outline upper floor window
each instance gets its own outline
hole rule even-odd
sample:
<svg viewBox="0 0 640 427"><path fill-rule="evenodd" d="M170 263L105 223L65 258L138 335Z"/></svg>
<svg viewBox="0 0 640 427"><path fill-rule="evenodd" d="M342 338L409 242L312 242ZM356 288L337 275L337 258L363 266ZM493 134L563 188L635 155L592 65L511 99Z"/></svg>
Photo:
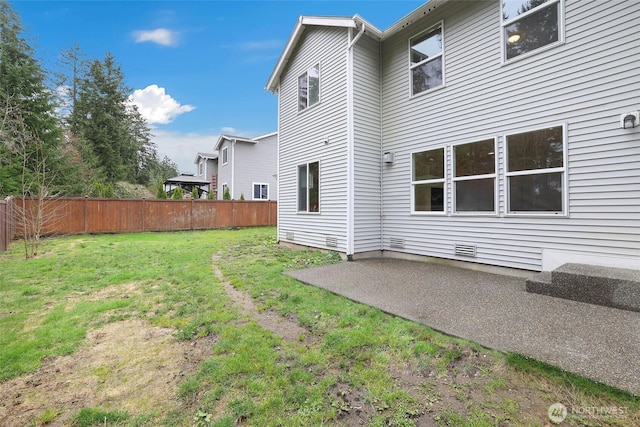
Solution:
<svg viewBox="0 0 640 427"><path fill-rule="evenodd" d="M457 145L453 146L453 179L455 195L455 211L459 213L464 212L475 212L494 213L496 209L495 196L496 180L495 139L488 140Z"/></svg>
<svg viewBox="0 0 640 427"><path fill-rule="evenodd" d="M557 126L514 135L507 135L506 140L507 158L506 172L508 191L508 212L513 213L531 212L536 213L562 213L564 204L564 176L565 172L564 157L565 146L564 141L564 126Z"/></svg>
<svg viewBox="0 0 640 427"><path fill-rule="evenodd" d="M301 111L318 103L320 98L320 65L316 64L302 75L298 79L298 110Z"/></svg>
<svg viewBox="0 0 640 427"><path fill-rule="evenodd" d="M533 51L561 40L561 0L502 0L502 21L505 59L508 60Z"/></svg>
<svg viewBox="0 0 640 427"><path fill-rule="evenodd" d="M199 175L204 175L204 163L201 161L199 164Z"/></svg>
<svg viewBox="0 0 640 427"><path fill-rule="evenodd" d="M253 186L253 200L268 200L269 198L269 186L268 184L260 183L254 183Z"/></svg>
<svg viewBox="0 0 640 427"><path fill-rule="evenodd" d="M315 162L311 163L305 164L298 166L298 212L319 212L319 162Z"/></svg>
<svg viewBox="0 0 640 427"><path fill-rule="evenodd" d="M228 163L228 147L223 147L222 152L222 164L225 165Z"/></svg>
<svg viewBox="0 0 640 427"><path fill-rule="evenodd" d="M412 210L415 212L435 212L444 213L445 207L445 155L444 148L441 148L412 154Z"/></svg>
<svg viewBox="0 0 640 427"><path fill-rule="evenodd" d="M429 89L443 85L443 47L442 24L418 35L410 40L410 62L411 84L411 94L416 95Z"/></svg>

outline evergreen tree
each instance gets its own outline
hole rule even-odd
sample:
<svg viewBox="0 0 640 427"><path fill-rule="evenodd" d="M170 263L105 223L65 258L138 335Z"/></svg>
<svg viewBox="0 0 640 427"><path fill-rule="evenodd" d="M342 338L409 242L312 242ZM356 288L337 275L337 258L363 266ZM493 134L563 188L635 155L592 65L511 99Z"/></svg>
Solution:
<svg viewBox="0 0 640 427"><path fill-rule="evenodd" d="M18 15L13 11L5 0L0 0L0 173L1 193L6 194L32 193L38 190L31 188L24 188L24 182L39 182L31 176L35 173L46 173L52 184L60 186L64 183L65 175L59 172L65 169L65 159L59 149L63 134L55 115L55 98L45 83L45 73L34 56L34 51L26 40L21 36L22 28ZM45 158L46 169L40 169Z"/></svg>
<svg viewBox="0 0 640 427"><path fill-rule="evenodd" d="M164 185L163 180L158 180L156 192L156 198L159 199L167 199L167 193L164 187Z"/></svg>
<svg viewBox="0 0 640 427"><path fill-rule="evenodd" d="M173 190L172 197L172 199L178 199L180 200L184 198L183 194L183 190L182 187L178 186Z"/></svg>
<svg viewBox="0 0 640 427"><path fill-rule="evenodd" d="M70 130L76 135L87 142L95 157L96 163L94 167L100 170L103 180L109 182L126 181L136 183L150 184L152 166L157 158L155 146L151 141L151 136L148 126L136 108L127 101L131 89L125 86L123 74L113 55L108 53L103 61L97 60L90 61L85 74L80 78L76 101L69 118Z"/></svg>

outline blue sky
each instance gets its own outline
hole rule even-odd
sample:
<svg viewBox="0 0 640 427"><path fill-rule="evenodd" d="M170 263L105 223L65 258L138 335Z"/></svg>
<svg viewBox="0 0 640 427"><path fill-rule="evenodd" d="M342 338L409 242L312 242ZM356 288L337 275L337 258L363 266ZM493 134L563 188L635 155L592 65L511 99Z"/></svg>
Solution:
<svg viewBox="0 0 640 427"><path fill-rule="evenodd" d="M62 52L78 44L89 58L104 59L105 53L110 52L121 66L134 100L151 126L160 157L167 155L178 164L180 172L195 173L194 160L198 152L211 152L220 133L252 137L277 130L277 97L263 89L300 15L352 16L358 14L383 31L421 5L424 1L375 0L361 1L315 1L299 0L225 1L217 0L185 1L10 1L13 9L19 14L28 39L46 70L54 70Z"/></svg>

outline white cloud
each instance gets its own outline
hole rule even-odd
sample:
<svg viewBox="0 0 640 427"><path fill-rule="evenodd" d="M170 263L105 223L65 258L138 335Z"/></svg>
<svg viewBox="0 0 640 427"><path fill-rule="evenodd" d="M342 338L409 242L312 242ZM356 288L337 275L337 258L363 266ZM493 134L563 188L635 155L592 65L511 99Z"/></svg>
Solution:
<svg viewBox="0 0 640 427"><path fill-rule="evenodd" d="M180 173L197 173L194 161L198 152L210 153L214 152L214 146L219 138L218 134L207 135L194 133L185 133L166 131L162 131L155 129L152 141L156 144L159 158L168 157L177 164Z"/></svg>
<svg viewBox="0 0 640 427"><path fill-rule="evenodd" d="M237 132L235 128L231 127L222 127L221 130L224 134L228 135L232 135L237 136Z"/></svg>
<svg viewBox="0 0 640 427"><path fill-rule="evenodd" d="M142 89L136 89L128 99L132 104L136 105L139 111L149 124L166 124L170 123L178 116L184 113L194 110L196 107L189 105L182 105L164 91L165 89L154 84Z"/></svg>
<svg viewBox="0 0 640 427"><path fill-rule="evenodd" d="M158 44L165 46L174 46L178 44L178 37L179 33L175 31L170 30L163 28L159 28L152 30L144 30L134 31L133 34L136 43L150 42Z"/></svg>

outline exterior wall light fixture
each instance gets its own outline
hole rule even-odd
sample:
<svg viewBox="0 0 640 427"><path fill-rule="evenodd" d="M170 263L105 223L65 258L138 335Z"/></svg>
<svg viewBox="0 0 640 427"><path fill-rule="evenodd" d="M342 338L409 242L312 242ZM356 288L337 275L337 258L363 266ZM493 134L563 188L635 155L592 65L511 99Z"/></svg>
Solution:
<svg viewBox="0 0 640 427"><path fill-rule="evenodd" d="M620 124L623 129L631 128L635 128L636 126L640 124L640 111L634 111L630 112L620 115Z"/></svg>

